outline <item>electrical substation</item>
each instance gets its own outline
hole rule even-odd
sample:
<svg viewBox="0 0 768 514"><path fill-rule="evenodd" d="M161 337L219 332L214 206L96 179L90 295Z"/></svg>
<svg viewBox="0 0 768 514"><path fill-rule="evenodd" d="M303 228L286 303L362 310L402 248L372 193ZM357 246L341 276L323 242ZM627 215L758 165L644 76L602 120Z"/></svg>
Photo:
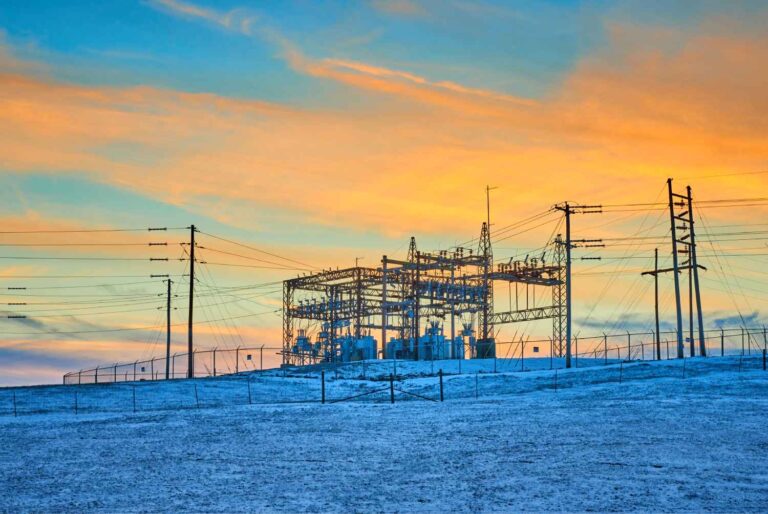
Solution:
<svg viewBox="0 0 768 514"><path fill-rule="evenodd" d="M266 252L272 258L288 262L273 270L301 266L298 276L262 285L281 284L282 301L280 311L264 311L252 315L278 314L281 320L282 341L272 341L267 350L277 355L283 368L385 359L423 361L508 358L514 344L520 358L524 356L526 340L500 341L502 327L537 322L538 331L549 322L550 332L546 339L534 340L530 351L561 359L567 369L579 355L579 334L573 334L573 261L601 261L596 253L618 241L630 240L654 245L654 267L634 273L654 278L654 330L650 333L654 359L662 360L662 343L669 358L708 354L699 272L708 268L699 262L692 190L688 186L684 194L676 193L671 178L666 183L667 203L608 205L608 212L639 206L658 211L657 228L666 225L667 235L604 239L572 237L573 216L603 213L606 206L566 202L554 205L549 210L498 230L535 225L543 216L561 216L550 235L536 251L502 260L494 258L489 196L486 187L487 219L480 225L477 238L442 250L424 250L413 236L402 256L383 255L376 265L318 270L297 260ZM242 265L208 261L209 252L244 258L252 258L197 242L196 235L255 251L260 249L203 232L193 225L189 229L189 242L180 242L188 274L177 275L175 280L187 283L186 353L171 353L171 298L171 276L154 274L150 277L165 279L166 301L165 356L65 374L64 383L83 383L83 379L95 381L148 377L157 381L164 366L164 378L195 377L262 369L265 345L257 346L239 336L237 344L228 346L220 336L221 346L202 350L195 347L194 326L209 320L195 321L196 299L222 295L249 301L237 294L250 286L217 288L208 269L210 265ZM674 284L674 330L660 331L659 277L669 273ZM591 341L586 351L596 360L599 355L607 362L609 352L608 335L580 337ZM742 346L754 344L751 334L761 331L767 340L765 327L751 330L741 322ZM688 274L687 328L683 326L684 312L681 276ZM739 207L745 199L705 201L705 206ZM659 268L659 245L670 247L670 266ZM614 347L617 358L624 348L627 360L634 358L631 334L627 333L627 347ZM720 347L723 354L725 335L720 329ZM273 267L280 262L254 258ZM253 351L258 351L259 368L254 366ZM196 269L207 275L204 282L195 275ZM721 234L707 232L708 242ZM583 255L572 256L576 249L586 249ZM640 345L641 358L645 358L645 345ZM238 319L226 316L215 321Z"/></svg>

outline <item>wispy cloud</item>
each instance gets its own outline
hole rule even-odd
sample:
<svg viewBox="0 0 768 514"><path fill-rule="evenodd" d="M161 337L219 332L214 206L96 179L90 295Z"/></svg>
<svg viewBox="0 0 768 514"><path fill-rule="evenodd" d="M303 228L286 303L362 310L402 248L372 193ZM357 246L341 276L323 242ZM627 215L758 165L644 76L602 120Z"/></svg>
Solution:
<svg viewBox="0 0 768 514"><path fill-rule="evenodd" d="M227 30L237 32L248 35L252 35L252 26L258 20L258 16L251 12L245 9L234 9L224 12L177 0L149 0L149 5L158 8L175 15L193 19L200 19L219 26Z"/></svg>

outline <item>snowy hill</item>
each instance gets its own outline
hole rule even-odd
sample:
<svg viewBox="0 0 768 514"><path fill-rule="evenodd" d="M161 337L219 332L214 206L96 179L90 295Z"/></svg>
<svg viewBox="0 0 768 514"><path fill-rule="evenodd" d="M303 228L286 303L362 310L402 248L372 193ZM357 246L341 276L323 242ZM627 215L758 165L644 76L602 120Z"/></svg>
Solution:
<svg viewBox="0 0 768 514"><path fill-rule="evenodd" d="M431 375L431 363L398 363L394 406L390 402L391 360L324 369L314 368L190 381L2 389L0 402L0 511L36 510L159 511L401 511L478 510L763 511L768 501L765 420L768 414L768 377L759 358L728 357L677 361L618 363L581 362L579 369L549 371L549 360L526 361L526 373L505 371L506 363L487 361L463 361L461 374L443 361L445 402L433 401L440 397L439 378ZM325 371L327 401L373 392L346 402L321 405L321 371ZM9 409L15 394L18 418ZM79 411L73 413L76 390Z"/></svg>

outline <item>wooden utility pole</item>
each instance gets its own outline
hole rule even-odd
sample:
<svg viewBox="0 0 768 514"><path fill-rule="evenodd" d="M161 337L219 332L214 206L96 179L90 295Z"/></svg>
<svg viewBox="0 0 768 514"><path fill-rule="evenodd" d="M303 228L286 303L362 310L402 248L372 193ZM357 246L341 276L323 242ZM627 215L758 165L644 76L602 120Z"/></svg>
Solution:
<svg viewBox="0 0 768 514"><path fill-rule="evenodd" d="M678 256L676 228L676 218L674 208L674 201L672 189L672 180L670 177L667 181L668 188L669 206L672 242L673 271L675 291L676 313L677 345L677 358L684 358L683 332L680 293Z"/></svg>
<svg viewBox="0 0 768 514"><path fill-rule="evenodd" d="M189 289L188 325L188 378L194 378L194 356L193 333L193 316L194 294L194 283L195 279L194 275L195 255L195 236L196 228L194 224L190 226L190 245L189 260L190 266Z"/></svg>
<svg viewBox="0 0 768 514"><path fill-rule="evenodd" d="M579 213L584 214L602 212L602 206L598 205L574 205L567 202L563 204L555 205L554 208L564 213L566 229L564 247L565 245L565 265L566 271L565 275L566 332L565 342L566 350L566 368L570 368L572 359L571 343L572 335L572 263L571 250L577 246L573 243L582 243L583 247L602 247L605 245L599 244L590 244L583 245L585 243L602 243L601 239L582 239L574 241L571 238L571 214ZM599 259L599 257L582 257L582 259Z"/></svg>
<svg viewBox="0 0 768 514"><path fill-rule="evenodd" d="M170 377L170 361L171 339L171 289L172 281L169 277L167 280L167 294L166 317L167 324L166 335L166 355L165 378L167 381Z"/></svg>
<svg viewBox="0 0 768 514"><path fill-rule="evenodd" d="M657 360L661 360L660 339L659 305L659 301L658 266L658 248L655 248L654 253L654 261L655 265L654 272L655 294L655 321L656 355Z"/></svg>
<svg viewBox="0 0 768 514"><path fill-rule="evenodd" d="M703 326L703 319L698 271L700 267L698 264L692 204L692 196L691 187L687 186L687 193L689 217L690 237L690 264L692 268L693 278L693 286L695 290L695 296L697 311L698 332L700 349L699 351L700 355L706 357L707 352Z"/></svg>

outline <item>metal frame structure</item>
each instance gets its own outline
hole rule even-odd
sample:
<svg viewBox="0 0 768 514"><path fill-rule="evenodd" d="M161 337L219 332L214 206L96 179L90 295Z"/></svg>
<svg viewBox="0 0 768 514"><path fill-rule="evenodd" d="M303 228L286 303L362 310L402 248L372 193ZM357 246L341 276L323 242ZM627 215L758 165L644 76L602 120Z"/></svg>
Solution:
<svg viewBox="0 0 768 514"><path fill-rule="evenodd" d="M324 361L336 362L341 353L338 341L345 333L358 339L363 336L381 335L376 342L376 356L383 358L394 357L387 354L387 337L392 334L408 344L407 358L425 358L418 342L423 328L431 321L449 321L451 342L457 339L457 317L465 328L476 320L478 335L474 348L470 348L469 356L475 358L495 357L494 327L498 325L553 318L554 339L562 342L564 303L564 273L560 247L555 245L555 262L549 264L535 258L494 265L488 223L482 223L478 252L458 246L453 251L423 252L417 248L415 238L411 238L406 259L400 260L383 255L380 268L358 267L328 270L287 280L283 284L283 365L301 365ZM502 312L495 312L493 289L498 282L519 284L552 288L552 305L531 307L527 300L524 307L511 310ZM297 346L297 330L307 330L318 325L324 334L322 352L305 350ZM298 328L304 321L306 328Z"/></svg>

